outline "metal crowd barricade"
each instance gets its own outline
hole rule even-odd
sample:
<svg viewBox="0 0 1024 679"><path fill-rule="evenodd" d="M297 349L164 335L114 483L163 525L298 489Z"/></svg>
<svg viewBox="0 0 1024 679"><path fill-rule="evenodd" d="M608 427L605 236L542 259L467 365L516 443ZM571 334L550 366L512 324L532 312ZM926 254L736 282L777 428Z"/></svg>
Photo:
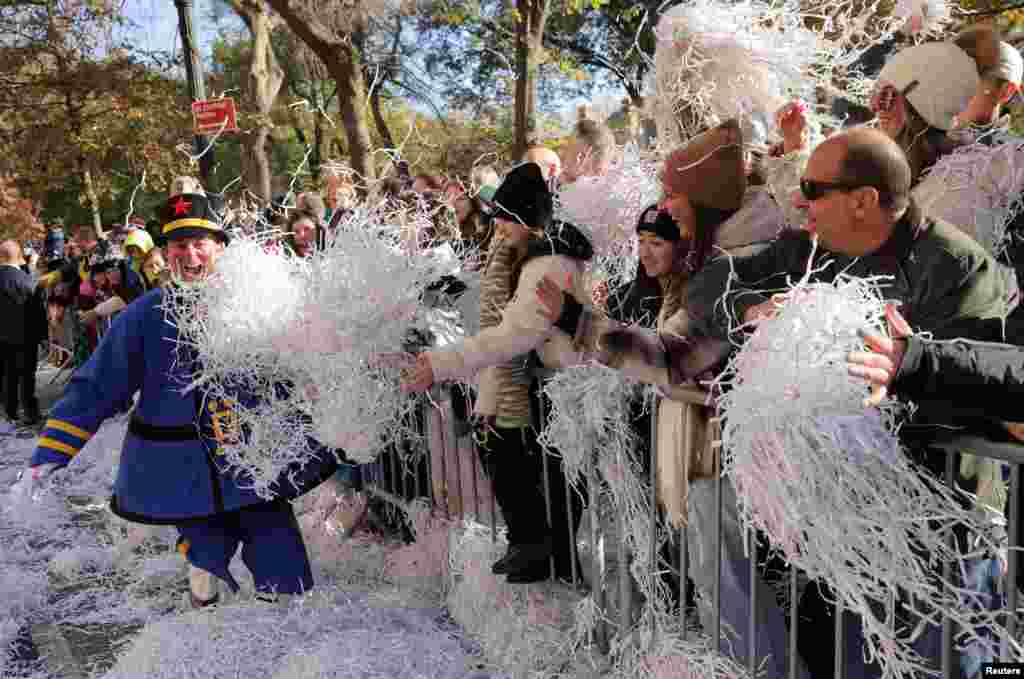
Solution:
<svg viewBox="0 0 1024 679"><path fill-rule="evenodd" d="M490 528L496 540L498 523L495 499L476 448L469 422L458 417L453 406L454 390L459 386L434 386L424 405L419 411L413 428L420 434L421 441L409 441L383 450L376 461L365 467L364 487L367 492L403 509L414 499L428 500L433 511L447 519L472 518Z"/></svg>
<svg viewBox="0 0 1024 679"><path fill-rule="evenodd" d="M489 527L495 540L500 520L489 478L485 475L468 423L458 419L452 406L452 388L436 386L420 416L426 448L419 456L394 449L385 452L370 468L367 486L369 491L402 506L415 498L425 498L446 518L472 518ZM959 437L938 445L948 451L945 483L954 484L955 450L984 450L1010 466L1007 593L1006 626L1013 635L1017 627L1018 590L1020 465L1024 462L1024 444L986 442L972 437ZM626 528L622 517L616 517L619 539L616 548L619 561L618 580L612 590L608 586L597 512L592 510L589 534L576 535L572 520L566 537L575 558L579 536L588 541L593 559L593 582L589 584L597 606L606 610L606 594L617 594L619 632L627 633L633 619L629 555L622 537ZM714 478L715 555L712 562L716 573L712 587L710 628L703 631L712 639L722 639L721 580L723 528L723 481L720 472ZM760 578L755 548L757 535L750 531L750 615L746 627L748 657L743 659L748 675L756 677L762 658L758 658L757 607L774 593L760 591L756 585ZM679 627L685 637L687 630L686 596L689 565L687 530L685 525L676 532L677 545L667 569L677 581L679 596ZM790 567L787 584L790 602L786 676L790 679L799 677L798 572ZM673 391L672 399L687 404L683 449L677 453L693 459L691 448L697 440L692 431L699 409L708 405L707 394L697 389ZM661 397L651 396L650 507L658 508L657 413ZM953 646L955 630L944 611L941 677L949 679L959 676ZM842 679L845 674L844 612L839 606L835 612L835 678ZM590 503L600 495L596 464L589 464L584 478ZM544 456L542 475L547 514L550 521L552 504L549 454ZM658 510L654 509L650 523L650 563L657 564ZM595 632L594 640L600 649L607 651L612 634L603 618ZM1003 661L1019 661L1004 642L999 659ZM890 621L895 619L896 593L887 603ZM567 516L572 516L571 490L567 487L565 496ZM581 585L574 558L572 577L574 584ZM948 582L953 564L944 564L944 573ZM713 427L708 436L719 434Z"/></svg>

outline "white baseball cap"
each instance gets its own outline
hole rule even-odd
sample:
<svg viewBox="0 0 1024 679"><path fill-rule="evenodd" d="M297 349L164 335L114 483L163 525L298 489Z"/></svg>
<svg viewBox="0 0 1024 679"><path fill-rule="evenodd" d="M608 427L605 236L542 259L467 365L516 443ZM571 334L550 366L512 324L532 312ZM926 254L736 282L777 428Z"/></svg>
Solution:
<svg viewBox="0 0 1024 679"><path fill-rule="evenodd" d="M954 117L966 108L969 101L976 93L980 80L976 63L965 51L952 43L936 42L913 46L896 54L885 64L878 77L879 81L891 84L902 93L929 126L945 131L953 127Z"/></svg>

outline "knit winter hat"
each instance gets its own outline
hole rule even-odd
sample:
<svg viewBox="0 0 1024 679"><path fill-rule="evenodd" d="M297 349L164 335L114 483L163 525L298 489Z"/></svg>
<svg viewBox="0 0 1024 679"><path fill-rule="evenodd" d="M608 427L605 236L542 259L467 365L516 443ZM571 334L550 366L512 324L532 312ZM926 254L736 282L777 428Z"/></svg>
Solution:
<svg viewBox="0 0 1024 679"><path fill-rule="evenodd" d="M539 166L532 162L526 162L512 169L508 174L493 196L494 216L523 224L529 227L545 228L550 225L553 213L553 198Z"/></svg>
<svg viewBox="0 0 1024 679"><path fill-rule="evenodd" d="M685 195L691 204L723 210L736 210L741 206L747 183L743 155L743 137L738 120L732 119L693 138L686 146L671 153L666 160L662 181L669 193Z"/></svg>
<svg viewBox="0 0 1024 679"><path fill-rule="evenodd" d="M896 54L888 61L879 74L878 80L892 85L901 92L929 126L945 131L952 129L955 116L965 109L969 101L976 93L980 80L976 63L963 49L951 43L937 42L913 46Z"/></svg>
<svg viewBox="0 0 1024 679"><path fill-rule="evenodd" d="M681 231L678 225L668 212L660 209L657 205L652 205L644 210L639 219L636 228L637 233L649 232L666 241L677 242L682 239Z"/></svg>

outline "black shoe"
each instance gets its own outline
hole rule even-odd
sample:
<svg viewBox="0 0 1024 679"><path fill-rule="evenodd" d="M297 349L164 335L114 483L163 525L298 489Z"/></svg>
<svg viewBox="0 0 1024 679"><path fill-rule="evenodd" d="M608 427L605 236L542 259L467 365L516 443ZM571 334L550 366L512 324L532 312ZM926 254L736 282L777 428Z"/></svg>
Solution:
<svg viewBox="0 0 1024 679"><path fill-rule="evenodd" d="M18 426L23 427L35 427L42 423L43 419L40 413L26 413L18 422Z"/></svg>
<svg viewBox="0 0 1024 679"><path fill-rule="evenodd" d="M550 567L549 562L546 558L543 562L536 562L527 568L510 573L507 578L508 584L528 584L540 582L548 580L550 576Z"/></svg>
<svg viewBox="0 0 1024 679"><path fill-rule="evenodd" d="M508 571L507 567L509 561L518 549L518 545L509 545L505 555L492 564L491 572L496 575L506 574Z"/></svg>
<svg viewBox="0 0 1024 679"><path fill-rule="evenodd" d="M516 545L510 548L508 555L493 566L491 571L497 574L510 574L527 570L537 564L542 563L547 566L551 553L551 545L549 541L540 543ZM494 569L500 566L500 570Z"/></svg>

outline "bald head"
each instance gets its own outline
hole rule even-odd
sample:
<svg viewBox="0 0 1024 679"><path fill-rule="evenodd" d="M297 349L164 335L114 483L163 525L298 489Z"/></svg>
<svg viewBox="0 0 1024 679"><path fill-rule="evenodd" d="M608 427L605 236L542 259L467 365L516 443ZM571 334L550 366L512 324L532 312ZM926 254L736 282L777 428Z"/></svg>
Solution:
<svg viewBox="0 0 1024 679"><path fill-rule="evenodd" d="M912 175L910 166L904 153L897 143L880 131L864 127L859 127L833 137L823 144L835 144L840 154L839 166L841 179L849 184L875 187L879 194L879 205L893 212L893 217L898 219L908 207Z"/></svg>
<svg viewBox="0 0 1024 679"><path fill-rule="evenodd" d="M891 237L898 222L904 218L910 207L910 167L898 145L881 132L864 128L857 128L846 133L837 135L817 146L808 161L801 181L801 190L794 198L794 206L806 211L805 230L817 236L823 247L833 252L855 257L863 256L875 252Z"/></svg>
<svg viewBox="0 0 1024 679"><path fill-rule="evenodd" d="M12 240L0 241L0 264L9 265L19 265L22 263L21 248L17 242Z"/></svg>
<svg viewBox="0 0 1024 679"><path fill-rule="evenodd" d="M550 149L540 146L529 148L523 158L523 162L531 162L535 163L541 167L544 178L549 180L558 177L561 173L561 160L557 153Z"/></svg>

